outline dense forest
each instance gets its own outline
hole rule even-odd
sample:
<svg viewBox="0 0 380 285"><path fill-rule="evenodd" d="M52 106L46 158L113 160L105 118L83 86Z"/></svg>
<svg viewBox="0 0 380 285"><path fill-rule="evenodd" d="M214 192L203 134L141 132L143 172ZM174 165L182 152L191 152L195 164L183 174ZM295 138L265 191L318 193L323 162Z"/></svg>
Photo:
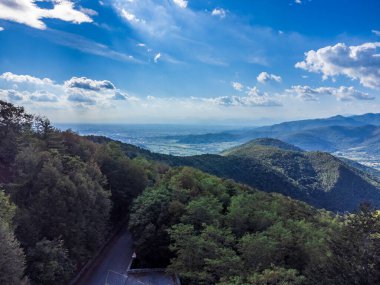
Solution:
<svg viewBox="0 0 380 285"><path fill-rule="evenodd" d="M102 145L91 142L69 131L61 132L55 129L47 119L26 114L23 108L0 101L0 183L2 189L0 193L0 235L1 239L0 284L18 284L25 273L33 284L65 284L73 275L103 244L111 231L127 221L129 204L149 185L153 185L160 171L159 167L140 159L131 160L112 144Z"/></svg>
<svg viewBox="0 0 380 285"><path fill-rule="evenodd" d="M167 267L168 272L177 272L184 284L254 285L275 284L380 284L380 213L365 203L356 214L338 215L276 193L266 193L222 177L217 177L189 167L172 167L148 152L100 138L84 138L70 131L57 131L47 119L27 114L24 109L0 100L0 284L66 284L106 241L112 231L127 223L135 242L136 251L142 266ZM271 168L261 173L262 187L268 184L273 192L280 192L287 185L271 181Z"/></svg>

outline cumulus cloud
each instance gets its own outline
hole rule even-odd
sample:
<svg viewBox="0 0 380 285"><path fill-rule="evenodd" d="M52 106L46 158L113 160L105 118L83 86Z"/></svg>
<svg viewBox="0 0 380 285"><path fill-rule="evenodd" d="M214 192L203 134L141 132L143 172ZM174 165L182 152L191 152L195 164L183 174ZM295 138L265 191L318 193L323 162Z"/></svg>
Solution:
<svg viewBox="0 0 380 285"><path fill-rule="evenodd" d="M279 82L283 81L282 80L281 76L276 75L267 73L268 72L261 72L257 77L257 81L261 83L266 83L270 81Z"/></svg>
<svg viewBox="0 0 380 285"><path fill-rule="evenodd" d="M342 101L350 101L354 99L361 100L373 100L376 98L367 93L358 90L351 86L350 87L342 86L337 88L333 87L322 87L314 88L307 86L296 85L291 87L290 89L286 89L286 93L293 94L297 96L297 98L307 101L317 101L320 95L330 95L335 96L337 100Z"/></svg>
<svg viewBox="0 0 380 285"><path fill-rule="evenodd" d="M47 18L58 19L63 21L75 23L75 24L88 23L92 22L92 20L87 13L76 9L73 2L69 0L46 0L54 5L52 9L43 9L38 6L38 0L4 0L0 2L0 19L11 21L27 25L34 28L41 29L46 29L46 24L42 20Z"/></svg>
<svg viewBox="0 0 380 285"><path fill-rule="evenodd" d="M112 100L118 100L123 101L128 99L128 95L123 93L124 92L118 91L117 90L112 98Z"/></svg>
<svg viewBox="0 0 380 285"><path fill-rule="evenodd" d="M39 91L30 92L25 90L23 91L11 89L8 90L0 89L0 97L1 99L13 102L23 101L25 102L29 101L36 102L57 102L59 98L55 95L49 92L41 90Z"/></svg>
<svg viewBox="0 0 380 285"><path fill-rule="evenodd" d="M53 84L53 82L51 79L47 78L42 78L42 79L28 75L17 75L10 72L6 72L1 75L0 74L0 79L2 79L8 82L19 83L30 83L39 85L48 84Z"/></svg>
<svg viewBox="0 0 380 285"><path fill-rule="evenodd" d="M0 32L5 30L4 29L4 28L0 26Z"/></svg>
<svg viewBox="0 0 380 285"><path fill-rule="evenodd" d="M114 101L122 101L132 100L136 101L134 97L130 97L127 93L117 89L111 81L105 80L95 80L84 77L74 77L59 84L48 78L40 78L28 75L19 75L7 72L0 75L0 98L14 102L20 100L22 104L37 103L44 103L50 106L82 106L80 107L100 105L101 106L109 106Z"/></svg>
<svg viewBox="0 0 380 285"><path fill-rule="evenodd" d="M294 3L298 4L302 4L302 0L295 0Z"/></svg>
<svg viewBox="0 0 380 285"><path fill-rule="evenodd" d="M334 78L336 76L342 75L355 80L359 80L363 86L376 89L380 89L380 42L376 42L372 43L367 43L357 46L348 46L343 43L339 43L334 46L329 46L316 50L311 50L305 53L306 60L296 63L295 67L316 73L322 73L324 81L330 77Z"/></svg>
<svg viewBox="0 0 380 285"><path fill-rule="evenodd" d="M18 101L20 101L24 99L23 94L13 89L9 90L0 89L0 98L4 100L8 100L13 102Z"/></svg>
<svg viewBox="0 0 380 285"><path fill-rule="evenodd" d="M41 91L37 91L30 94L30 99L35 102L58 102L58 98L56 95L49 92L48 91L40 90Z"/></svg>
<svg viewBox="0 0 380 285"><path fill-rule="evenodd" d="M211 98L205 98L202 100L214 104L228 107L232 106L239 107L269 107L282 106L282 104L276 100L270 97L268 93L264 93L260 91L255 87L251 88L247 88L247 91L245 92L245 96L223 96Z"/></svg>
<svg viewBox="0 0 380 285"><path fill-rule="evenodd" d="M244 85L242 83L238 82L231 82L232 87L236 90L239 91L243 91L244 87Z"/></svg>
<svg viewBox="0 0 380 285"><path fill-rule="evenodd" d="M380 31L378 30L372 30L372 33L376 35L376 36L380 36Z"/></svg>
<svg viewBox="0 0 380 285"><path fill-rule="evenodd" d="M64 82L64 86L67 88L74 88L88 90L94 91L109 90L113 90L116 88L115 87L112 82L111 82L107 80L97 81L99 80L94 80L84 77L74 77L69 80Z"/></svg>
<svg viewBox="0 0 380 285"><path fill-rule="evenodd" d="M227 13L226 12L224 9L220 8L215 8L211 13L212 16L219 16L221 18L225 18Z"/></svg>
<svg viewBox="0 0 380 285"><path fill-rule="evenodd" d="M181 8L186 8L188 4L188 1L184 0L173 0L174 4Z"/></svg>

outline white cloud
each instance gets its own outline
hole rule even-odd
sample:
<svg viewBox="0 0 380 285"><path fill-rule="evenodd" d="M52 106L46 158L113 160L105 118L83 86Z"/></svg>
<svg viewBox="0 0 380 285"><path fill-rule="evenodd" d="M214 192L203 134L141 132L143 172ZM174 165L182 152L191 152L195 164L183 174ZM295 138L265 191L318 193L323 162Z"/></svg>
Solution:
<svg viewBox="0 0 380 285"><path fill-rule="evenodd" d="M302 0L295 0L294 3L298 4L302 4Z"/></svg>
<svg viewBox="0 0 380 285"><path fill-rule="evenodd" d="M223 96L211 98L204 98L201 100L214 104L229 107L273 107L282 106L282 104L276 100L270 97L268 93L262 93L255 87L252 88L247 88L246 95L244 96Z"/></svg>
<svg viewBox="0 0 380 285"><path fill-rule="evenodd" d="M180 7L181 8L186 8L188 4L188 1L184 0L173 0L174 4Z"/></svg>
<svg viewBox="0 0 380 285"><path fill-rule="evenodd" d="M236 90L238 91L242 91L244 89L244 85L242 83L238 82L231 82L232 87Z"/></svg>
<svg viewBox="0 0 380 285"><path fill-rule="evenodd" d="M68 107L72 106L76 107L80 105L82 107L87 106L109 106L114 100L135 100L135 97L130 97L127 93L116 88L114 84L107 80L95 80L84 77L74 77L60 84L48 78L40 78L28 75L18 75L8 72L0 74L0 97L5 100L21 102L23 104L44 104L51 107L54 102L55 107L60 106L64 106Z"/></svg>
<svg viewBox="0 0 380 285"><path fill-rule="evenodd" d="M0 26L0 32L5 30L4 29L4 28Z"/></svg>
<svg viewBox="0 0 380 285"><path fill-rule="evenodd" d="M80 11L87 15L92 16L97 16L98 14L98 12L92 9L81 7L80 6Z"/></svg>
<svg viewBox="0 0 380 285"><path fill-rule="evenodd" d="M94 80L84 77L73 77L69 80L64 82L65 89L66 88L74 88L88 90L95 91L108 90L112 90L116 89L112 82L111 82L107 80L97 81L99 80Z"/></svg>
<svg viewBox="0 0 380 285"><path fill-rule="evenodd" d="M267 73L268 72L261 72L257 77L257 81L261 83L266 83L270 81L281 82L282 80L281 76L276 75Z"/></svg>
<svg viewBox="0 0 380 285"><path fill-rule="evenodd" d="M137 23L141 22L145 22L144 21L138 18L132 13L128 11L125 9L121 9L121 13L124 18L128 21L133 23L133 22Z"/></svg>
<svg viewBox="0 0 380 285"><path fill-rule="evenodd" d="M154 58L154 62L157 63L159 62L157 61L159 61L161 57L161 53L157 53Z"/></svg>
<svg viewBox="0 0 380 285"><path fill-rule="evenodd" d="M352 87L341 86L337 88L333 87L322 87L314 88L307 86L296 85L285 91L287 93L296 95L300 99L307 101L315 101L319 100L319 95L330 95L335 96L337 100L342 101L350 101L354 99L361 100L372 100L376 98L367 93L358 90L351 86Z"/></svg>
<svg viewBox="0 0 380 285"><path fill-rule="evenodd" d="M316 50L318 51L311 50L305 53L306 60L296 63L295 67L310 71L308 72L322 73L324 80L330 77L334 78L336 76L343 75L355 80L359 80L363 86L376 89L380 89L380 42L376 42L372 43L367 43L357 46L347 46L343 43L339 43L334 46L329 46Z"/></svg>
<svg viewBox="0 0 380 285"><path fill-rule="evenodd" d="M8 82L19 83L29 83L39 85L50 84L50 85L54 83L51 79L47 78L42 78L42 79L28 75L17 75L10 72L6 72L0 75L0 79L2 79Z"/></svg>
<svg viewBox="0 0 380 285"><path fill-rule="evenodd" d="M34 28L41 29L46 29L46 25L41 19L47 18L58 19L64 21L75 23L75 24L88 23L92 22L92 19L85 13L74 8L74 3L69 0L47 0L53 4L53 9L45 9L38 7L38 0L4 0L0 2L0 19L7 20L27 25Z"/></svg>
<svg viewBox="0 0 380 285"><path fill-rule="evenodd" d="M226 12L224 9L220 8L215 8L211 13L212 16L219 16L221 18L225 18L227 13Z"/></svg>
<svg viewBox="0 0 380 285"><path fill-rule="evenodd" d="M380 31L378 30L374 30L373 28L372 33L376 35L376 36L380 36Z"/></svg>

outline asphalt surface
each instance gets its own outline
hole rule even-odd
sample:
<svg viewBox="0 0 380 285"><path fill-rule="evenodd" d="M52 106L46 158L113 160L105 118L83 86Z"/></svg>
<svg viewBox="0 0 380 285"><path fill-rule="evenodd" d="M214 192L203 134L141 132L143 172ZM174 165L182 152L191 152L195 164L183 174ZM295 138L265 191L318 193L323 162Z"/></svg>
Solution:
<svg viewBox="0 0 380 285"><path fill-rule="evenodd" d="M106 280L108 276L107 284L112 285L124 285L126 278L121 274L125 274L128 267L131 261L133 252L133 243L131 235L125 226L125 229L121 230L110 243L89 269L74 285L106 285Z"/></svg>

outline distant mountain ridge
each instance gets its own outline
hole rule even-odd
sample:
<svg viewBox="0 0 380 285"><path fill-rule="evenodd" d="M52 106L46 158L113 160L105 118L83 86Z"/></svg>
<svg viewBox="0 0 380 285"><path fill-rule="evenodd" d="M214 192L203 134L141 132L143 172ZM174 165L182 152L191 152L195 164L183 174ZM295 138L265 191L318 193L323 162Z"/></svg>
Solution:
<svg viewBox="0 0 380 285"><path fill-rule="evenodd" d="M339 151L343 151L354 148L358 148L370 154L378 154L380 151L380 114L374 114L370 113L368 114L345 117L340 115L324 119L314 119L286 122L278 124L250 129L246 129L210 134L181 136L173 137L179 143L195 144L221 142L235 142L239 144L247 142L253 139L262 138L276 138L305 150L322 151L332 152Z"/></svg>
<svg viewBox="0 0 380 285"><path fill-rule="evenodd" d="M206 143L230 141L246 142L252 139L267 137L278 138L287 142L286 136L295 135L303 132L307 130L316 130L317 128L332 127L332 126L357 127L369 125L380 126L380 114L374 114L370 113L368 114L345 117L340 115L323 119L312 119L286 122L268 126L246 129L231 131L226 131L218 133L214 133L199 135L173 136L170 138L177 139L179 143ZM296 146L303 147L296 144Z"/></svg>

